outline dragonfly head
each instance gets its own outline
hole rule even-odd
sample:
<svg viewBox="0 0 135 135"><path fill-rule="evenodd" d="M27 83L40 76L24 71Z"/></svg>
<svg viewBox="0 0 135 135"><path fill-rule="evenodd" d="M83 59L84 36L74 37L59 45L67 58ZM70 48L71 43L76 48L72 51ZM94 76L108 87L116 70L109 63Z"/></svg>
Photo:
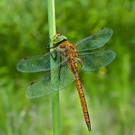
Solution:
<svg viewBox="0 0 135 135"><path fill-rule="evenodd" d="M62 41L67 40L67 38L63 35L59 34L55 34L53 38L53 43L54 45L60 43Z"/></svg>

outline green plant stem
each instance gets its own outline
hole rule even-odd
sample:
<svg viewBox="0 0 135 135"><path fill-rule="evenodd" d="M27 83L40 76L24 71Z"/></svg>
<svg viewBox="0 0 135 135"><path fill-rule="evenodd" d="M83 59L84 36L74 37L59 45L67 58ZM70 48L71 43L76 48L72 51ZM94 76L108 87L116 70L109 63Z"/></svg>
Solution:
<svg viewBox="0 0 135 135"><path fill-rule="evenodd" d="M56 135L60 135L60 112L59 97L59 92L57 91L56 93L55 91L52 95L52 111L53 127L53 134ZM56 29L55 18L55 7L54 0L47 0L48 11L48 15L49 31L49 36L51 40L56 33ZM54 65L54 63L52 59L51 62L50 61L52 68ZM51 41L50 47L54 46L53 45ZM52 79L53 78L53 74L51 74Z"/></svg>

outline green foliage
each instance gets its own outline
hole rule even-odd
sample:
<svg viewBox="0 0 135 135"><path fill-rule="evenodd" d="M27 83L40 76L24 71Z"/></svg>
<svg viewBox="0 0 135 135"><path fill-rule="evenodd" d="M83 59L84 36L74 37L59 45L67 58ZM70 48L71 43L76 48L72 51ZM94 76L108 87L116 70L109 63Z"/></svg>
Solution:
<svg viewBox="0 0 135 135"><path fill-rule="evenodd" d="M134 88L135 74L134 70L135 66L134 62L135 56L134 49L135 51L135 30L134 32L135 24L135 1L127 0L122 1L90 0L92 1L85 0L81 1L79 0L69 1L56 0L56 17L57 31L63 34L73 43L93 33L104 26L113 29L114 33L111 39L106 47L110 48L116 52L117 56L113 63L110 64L107 68L97 71L89 73L80 72L80 74L85 91L88 107L91 114L91 120L93 129L92 134L104 135L108 134L117 135L134 135L135 133L134 126L135 128L135 114L134 116L135 108L135 99L134 97L135 93ZM48 30L47 9L45 0L38 1L20 0L17 1L13 0L1 0L0 3L0 76L0 134L5 135L26 135L33 134L31 135L44 134L48 135L52 134L51 112L50 105L50 101L48 97L44 97L39 99L29 100L25 98L25 90L29 82L38 78L41 73L29 74L20 73L16 71L16 64L21 57L46 53L45 46L49 41ZM65 90L60 92L62 94L60 98L61 104L62 133L66 135L75 135L88 134L88 132L84 122L78 96L74 84Z"/></svg>

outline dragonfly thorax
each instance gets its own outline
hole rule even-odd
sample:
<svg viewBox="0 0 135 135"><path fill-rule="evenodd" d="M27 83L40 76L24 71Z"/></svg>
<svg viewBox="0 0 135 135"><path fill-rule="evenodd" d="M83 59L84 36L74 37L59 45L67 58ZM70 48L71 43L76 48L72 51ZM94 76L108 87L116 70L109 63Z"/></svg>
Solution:
<svg viewBox="0 0 135 135"><path fill-rule="evenodd" d="M59 44L61 42L67 40L67 38L63 35L59 34L55 34L55 37L54 35L52 42L53 40L53 45Z"/></svg>

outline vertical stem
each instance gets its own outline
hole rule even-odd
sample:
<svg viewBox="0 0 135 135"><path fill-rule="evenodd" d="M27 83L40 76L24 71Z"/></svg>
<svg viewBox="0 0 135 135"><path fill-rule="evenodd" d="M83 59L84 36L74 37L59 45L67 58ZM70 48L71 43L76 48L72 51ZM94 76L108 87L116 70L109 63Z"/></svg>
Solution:
<svg viewBox="0 0 135 135"><path fill-rule="evenodd" d="M55 5L54 0L47 0L48 10L48 17L49 31L49 36L51 40L56 33L56 29L55 16ZM49 46L54 46L52 44Z"/></svg>
<svg viewBox="0 0 135 135"><path fill-rule="evenodd" d="M53 127L53 135L60 135L60 112L59 97L59 92L57 91L56 93L55 91L52 95L52 111ZM51 40L56 33L56 29L55 18L55 5L54 0L47 0L48 11L48 15L49 31L49 36ZM51 59L51 63L50 61L52 68L54 65L54 63ZM51 41L50 47L54 46L53 45ZM51 74L52 79L53 78L53 74Z"/></svg>

